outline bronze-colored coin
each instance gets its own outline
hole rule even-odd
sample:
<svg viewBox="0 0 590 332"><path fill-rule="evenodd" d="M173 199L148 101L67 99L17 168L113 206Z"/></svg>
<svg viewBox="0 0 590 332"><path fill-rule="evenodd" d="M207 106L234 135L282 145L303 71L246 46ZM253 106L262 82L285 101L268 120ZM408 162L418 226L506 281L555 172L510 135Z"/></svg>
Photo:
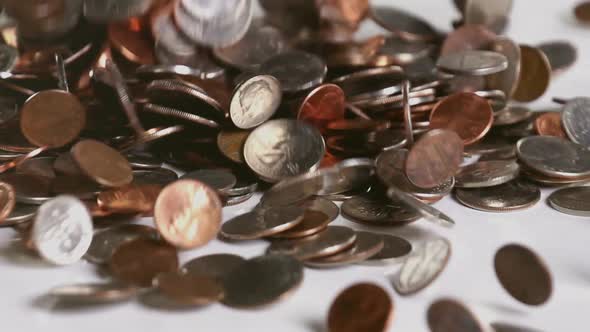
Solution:
<svg viewBox="0 0 590 332"><path fill-rule="evenodd" d="M235 130L231 131L222 131L218 134L217 139L217 145L222 154L228 158L233 161L241 164L245 163L243 153L244 145L251 131Z"/></svg>
<svg viewBox="0 0 590 332"><path fill-rule="evenodd" d="M435 129L424 134L416 143L408 155L405 166L407 178L416 186L424 189L437 187L456 174L463 159L463 153L464 149L463 142L459 136L453 131L441 129Z"/></svg>
<svg viewBox="0 0 590 332"><path fill-rule="evenodd" d="M464 145L470 145L475 143L482 139L490 130L494 120L494 114L489 102L485 99L473 93L456 93L440 101L434 108L430 116L430 129L447 129L455 132L463 139Z"/></svg>
<svg viewBox="0 0 590 332"><path fill-rule="evenodd" d="M110 270L114 277L122 281L143 287L148 287L152 286L153 279L161 273L168 272L175 272L178 268L178 261L177 252L175 248L165 243L150 239L144 238L137 238L121 245L115 250L111 258L110 265Z"/></svg>
<svg viewBox="0 0 590 332"><path fill-rule="evenodd" d="M481 25L463 25L463 26L455 30L448 35L443 44L441 50L441 55L445 55L468 50L476 50L488 48L496 39L498 35Z"/></svg>
<svg viewBox="0 0 590 332"><path fill-rule="evenodd" d="M188 249L196 248L204 245L216 237L221 225L222 213L222 204L216 191L200 182L193 180L179 180L169 185L162 190L156 201L154 209L154 220L160 233L166 241L178 247Z"/></svg>
<svg viewBox="0 0 590 332"><path fill-rule="evenodd" d="M540 116L536 119L534 123L535 129L538 134L542 136L552 136L567 139L567 136L563 126L562 119L562 114L558 112L549 112Z"/></svg>
<svg viewBox="0 0 590 332"><path fill-rule="evenodd" d="M316 127L322 131L325 131L325 126L329 123L343 119L345 114L345 96L343 91L339 86L332 84L326 84L318 87L309 94L302 103L297 113L297 118L310 124Z"/></svg>
<svg viewBox="0 0 590 332"><path fill-rule="evenodd" d="M11 214L15 207L16 201L16 194L14 189L9 183L0 182L0 224Z"/></svg>
<svg viewBox="0 0 590 332"><path fill-rule="evenodd" d="M213 303L223 299L224 291L222 284L214 278L205 276L200 276L188 274L184 274L179 272L168 272L158 275L154 281L154 285L160 293L169 299L179 304L186 305L192 305L201 306Z"/></svg>
<svg viewBox="0 0 590 332"><path fill-rule="evenodd" d="M383 237L379 234L367 232L357 232L357 237L354 247L337 254L316 259L312 259L305 262L306 265L310 267L323 268L334 268L363 262L380 252L384 247L384 242Z"/></svg>
<svg viewBox="0 0 590 332"><path fill-rule="evenodd" d="M508 68L502 72L490 75L485 77L488 89L498 89L503 91L506 95L507 99L511 98L517 87L519 81L521 68L521 53L519 45L512 40L504 37L501 37L492 42L490 49L506 56L508 63Z"/></svg>
<svg viewBox="0 0 590 332"><path fill-rule="evenodd" d="M222 280L227 276L235 269L246 261L245 259L240 256L229 254L214 254L205 256L198 257L186 263L182 267L182 271L189 274L214 278L218 280Z"/></svg>
<svg viewBox="0 0 590 332"><path fill-rule="evenodd" d="M377 121L360 119L350 120L352 119L341 119L343 120L334 121L328 124L327 124L326 128L330 131L335 132L371 132L377 130L381 130L388 129L392 126L390 122Z"/></svg>
<svg viewBox="0 0 590 332"><path fill-rule="evenodd" d="M288 230L272 236L274 238L297 238L309 236L320 232L326 228L330 224L331 220L327 215L322 212L310 210L306 210L303 217L303 221L294 227L289 229Z"/></svg>
<svg viewBox="0 0 590 332"><path fill-rule="evenodd" d="M531 46L521 45L521 72L519 81L513 97L516 101L523 102L531 102L541 97L546 92L551 80L552 69L546 55L540 50Z"/></svg>
<svg viewBox="0 0 590 332"><path fill-rule="evenodd" d="M340 293L331 305L328 316L328 330L331 332L355 332L359 331L372 332L383 332L387 331L393 319L394 311L394 305L391 296L382 288L374 284L362 283L351 286Z"/></svg>
<svg viewBox="0 0 590 332"><path fill-rule="evenodd" d="M466 306L459 302L451 299L441 299L431 304L427 313L427 321L431 332L484 332L488 330L482 324Z"/></svg>
<svg viewBox="0 0 590 332"><path fill-rule="evenodd" d="M134 63L145 65L151 65L156 63L153 48L153 43L142 29L141 24L137 18L134 18L128 22L114 23L109 24L108 29L108 35L110 43L114 49L115 49L128 60Z"/></svg>
<svg viewBox="0 0 590 332"><path fill-rule="evenodd" d="M30 143L40 147L46 146L52 148L56 148L64 146L76 139L85 126L86 122L86 110L77 97L67 92L59 90L46 90L35 94L27 100L21 110L20 121L21 130L23 134Z"/></svg>
<svg viewBox="0 0 590 332"><path fill-rule="evenodd" d="M135 185L131 184L123 187L101 192L98 196L97 201L100 208L117 213L149 213L153 210L156 200L163 187L159 185Z"/></svg>
<svg viewBox="0 0 590 332"><path fill-rule="evenodd" d="M99 184L109 187L118 187L123 186L132 182L133 178L132 168L126 158L114 149L100 142L93 140L84 140L79 142L72 147L71 152L73 158L84 173Z"/></svg>
<svg viewBox="0 0 590 332"><path fill-rule="evenodd" d="M540 257L528 248L515 244L510 244L499 249L495 256L494 265L498 279L506 291L517 300L525 304L534 306L541 305L547 302L551 295L553 290L553 283L551 274L547 266Z"/></svg>
<svg viewBox="0 0 590 332"><path fill-rule="evenodd" d="M590 1L583 1L576 6L574 12L576 17L579 22L586 24L590 24Z"/></svg>

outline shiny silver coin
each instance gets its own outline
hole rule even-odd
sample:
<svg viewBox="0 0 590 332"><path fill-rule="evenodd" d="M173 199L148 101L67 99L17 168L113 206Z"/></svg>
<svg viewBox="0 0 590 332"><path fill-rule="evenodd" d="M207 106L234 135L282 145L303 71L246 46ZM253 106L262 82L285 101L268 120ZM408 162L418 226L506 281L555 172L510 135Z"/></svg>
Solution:
<svg viewBox="0 0 590 332"><path fill-rule="evenodd" d="M149 170L160 169L162 166L162 162L154 156L149 154L127 154L126 157L133 169L138 169Z"/></svg>
<svg viewBox="0 0 590 332"><path fill-rule="evenodd" d="M511 181L517 178L520 171L520 167L516 161L509 161L499 160L497 161L489 161L479 162L461 168L455 177L456 179L456 187L461 188L474 188L491 187L503 184Z"/></svg>
<svg viewBox="0 0 590 332"><path fill-rule="evenodd" d="M315 128L301 121L282 119L268 122L254 130L249 136L244 147L244 155L246 163L253 171L266 181L271 182L277 182L283 179L312 171L318 167L325 153L325 144L321 133Z"/></svg>
<svg viewBox="0 0 590 332"><path fill-rule="evenodd" d="M575 216L590 217L590 187L571 187L557 190L550 195L547 200L550 206L563 213L573 215Z"/></svg>
<svg viewBox="0 0 590 332"><path fill-rule="evenodd" d="M328 226L325 230L315 235L306 238L293 240L274 240L267 250L268 254L280 254L292 256L302 261L336 254L353 246L356 240L356 234L351 228L340 226Z"/></svg>
<svg viewBox="0 0 590 332"><path fill-rule="evenodd" d="M428 286L443 272L449 261L451 254L451 243L445 239L437 239L423 243L417 247L415 251L407 258L398 274L393 278L392 283L395 290L401 295L409 295L414 294L422 290Z"/></svg>
<svg viewBox="0 0 590 332"><path fill-rule="evenodd" d="M428 221L445 227L451 227L455 225L455 221L445 214L439 210L433 207L398 189L394 187L390 187L387 193L388 197L394 201L399 201L411 208L416 210L420 215Z"/></svg>
<svg viewBox="0 0 590 332"><path fill-rule="evenodd" d="M201 256L193 259L184 264L181 269L182 272L193 275L210 277L221 280L227 277L234 270L246 261L243 257L230 254L212 254L214 255Z"/></svg>
<svg viewBox="0 0 590 332"><path fill-rule="evenodd" d="M133 170L133 184L139 184L137 185L146 184L151 184L166 185L171 183L177 180L178 176L175 172L168 169L162 168L157 169L147 170Z"/></svg>
<svg viewBox="0 0 590 332"><path fill-rule="evenodd" d="M327 216L330 222L335 220L339 216L340 212L340 208L333 202L327 199L320 197L314 198L301 203L301 207L305 208L307 210L315 211L320 212Z"/></svg>
<svg viewBox="0 0 590 332"><path fill-rule="evenodd" d="M533 170L551 177L570 178L576 178L590 176L590 152L585 147L560 138L543 136L534 136L521 139L517 144L517 154L520 161Z"/></svg>
<svg viewBox="0 0 590 332"><path fill-rule="evenodd" d="M510 324L503 322L492 322L491 325L495 332L544 332L541 330L539 330L521 326Z"/></svg>
<svg viewBox="0 0 590 332"><path fill-rule="evenodd" d="M508 68L508 60L504 55L499 53L488 51L470 50L444 55L439 58L437 64L437 68L442 71L451 74L461 75L482 76L488 75L504 71Z"/></svg>
<svg viewBox="0 0 590 332"><path fill-rule="evenodd" d="M541 199L541 193L539 188L531 184L516 180L504 184L492 187L468 189L462 188L457 189L455 193L456 198L461 204L474 209L489 212L507 212L525 209L533 206Z"/></svg>
<svg viewBox="0 0 590 332"><path fill-rule="evenodd" d="M421 217L419 213L414 209L409 208L403 204L396 204L392 202L388 202L381 200L372 199L367 197L359 196L345 201L341 206L343 216L352 221L363 224L367 224L375 226L402 226L415 221Z"/></svg>
<svg viewBox="0 0 590 332"><path fill-rule="evenodd" d="M576 47L571 43L567 41L551 41L538 45L538 47L547 57L551 66L553 72L556 73L564 71L574 65L577 60L578 56L578 52Z"/></svg>
<svg viewBox="0 0 590 332"><path fill-rule="evenodd" d="M141 288L131 285L114 282L108 282L106 283L100 283L78 284L62 286L56 287L49 291L49 295L56 298L61 302L69 304L99 304L116 303L130 300L139 294Z"/></svg>
<svg viewBox="0 0 590 332"><path fill-rule="evenodd" d="M281 84L275 77L267 75L260 75L250 78L238 85L231 99L230 106L230 118L237 128L248 129L256 127L262 124L268 120L274 115L281 103L282 97Z"/></svg>
<svg viewBox="0 0 590 332"><path fill-rule="evenodd" d="M494 114L494 126L501 126L512 125L531 119L535 114L526 107L514 106L508 106L508 107Z"/></svg>
<svg viewBox="0 0 590 332"><path fill-rule="evenodd" d="M304 272L303 265L297 260L289 256L279 255L268 255L251 259L240 265L225 278L223 283L225 291L225 296L222 302L231 307L247 308L258 307L270 304L284 297L300 285L303 279Z"/></svg>
<svg viewBox="0 0 590 332"><path fill-rule="evenodd" d="M400 237L386 234L380 234L384 242L384 246L381 251L362 263L363 265L386 266L403 262L412 251L413 247L410 242Z"/></svg>
<svg viewBox="0 0 590 332"><path fill-rule="evenodd" d="M152 0L83 0L83 7L84 15L90 22L98 22L100 23L125 20L130 18L143 16L150 8L153 2Z"/></svg>
<svg viewBox="0 0 590 332"><path fill-rule="evenodd" d="M226 222L222 225L220 234L224 237L231 240L253 240L277 234L294 227L301 223L303 220L305 209L293 205L292 207L272 208L267 208L257 209L253 211L236 217Z"/></svg>
<svg viewBox="0 0 590 332"><path fill-rule="evenodd" d="M91 244L84 256L85 259L94 264L105 264L109 263L112 255L119 246L124 243L141 237L154 238L158 238L158 234L155 228L143 225L133 224L126 225L119 225L101 230L94 233Z"/></svg>
<svg viewBox="0 0 590 332"><path fill-rule="evenodd" d="M17 49L7 45L0 45L0 72L9 72L13 69L16 64L19 55Z"/></svg>
<svg viewBox="0 0 590 332"><path fill-rule="evenodd" d="M253 197L255 193L251 192L246 194L235 196L228 196L224 202L224 206L232 206L241 204L247 201Z"/></svg>
<svg viewBox="0 0 590 332"><path fill-rule="evenodd" d="M396 36L409 41L429 41L437 38L438 32L427 22L408 13L392 7L380 6L371 6L371 16L376 23Z"/></svg>
<svg viewBox="0 0 590 332"><path fill-rule="evenodd" d="M174 9L174 15L176 23L181 31L188 37L196 43L203 45L214 47L224 47L232 44L240 40L246 33L251 23L253 12L253 4L251 0L236 0L226 1L204 0L182 0L177 2Z"/></svg>
<svg viewBox="0 0 590 332"><path fill-rule="evenodd" d="M237 177L228 170L218 169L203 169L201 170L189 172L180 177L180 179L187 179L196 180L201 182L205 184L218 191L223 192L235 186L237 182Z"/></svg>
<svg viewBox="0 0 590 332"><path fill-rule="evenodd" d="M520 76L521 66L521 51L519 45L511 39L503 37L499 37L495 40L494 40L489 48L490 50L504 55L508 61L508 65L507 69L501 72L485 77L488 89L495 89L503 91L508 99L512 97L517 88Z"/></svg>
<svg viewBox="0 0 590 332"><path fill-rule="evenodd" d="M590 133L587 128L590 128L590 98L575 98L575 99L568 101L564 107L562 113L562 122L564 130L570 139L575 143L577 143L586 147L590 147Z"/></svg>
<svg viewBox="0 0 590 332"><path fill-rule="evenodd" d="M351 248L335 255L312 259L305 261L306 266L317 268L335 268L358 263L365 261L380 252L384 246L383 238L378 234L367 232L356 232L356 240L354 246Z"/></svg>
<svg viewBox="0 0 590 332"><path fill-rule="evenodd" d="M301 51L289 51L274 56L263 63L260 67L260 73L272 76L278 79L281 84L282 90L287 93L295 93L310 89L319 85L323 82L327 72L327 66L323 59L315 55Z"/></svg>
<svg viewBox="0 0 590 332"><path fill-rule="evenodd" d="M69 196L59 196L40 206L34 221L32 231L32 240L41 257L50 262L59 265L65 265L72 264L80 260L87 251L90 246L93 235L93 226L92 219L85 205L79 199Z"/></svg>
<svg viewBox="0 0 590 332"><path fill-rule="evenodd" d="M32 220L35 215L37 211L39 206L35 205L30 205L19 203L17 203L8 217L0 223L0 228L17 226Z"/></svg>
<svg viewBox="0 0 590 332"><path fill-rule="evenodd" d="M497 33L501 33L506 27L508 25L510 13L513 6L513 0L499 0L495 1L477 0L465 0L463 8L463 18L465 24L473 24L482 25Z"/></svg>
<svg viewBox="0 0 590 332"><path fill-rule="evenodd" d="M169 14L162 15L157 15L151 23L152 31L155 41L155 52L158 59L160 54L170 57L185 59L197 55L198 49L195 45L195 43L179 31L174 22L173 17Z"/></svg>
<svg viewBox="0 0 590 332"><path fill-rule="evenodd" d="M432 54L435 48L433 44L418 42L411 42L398 37L388 37L385 42L385 43L379 51L379 54L382 54L390 56L397 61L395 63L405 64L414 62L419 59L426 57Z"/></svg>

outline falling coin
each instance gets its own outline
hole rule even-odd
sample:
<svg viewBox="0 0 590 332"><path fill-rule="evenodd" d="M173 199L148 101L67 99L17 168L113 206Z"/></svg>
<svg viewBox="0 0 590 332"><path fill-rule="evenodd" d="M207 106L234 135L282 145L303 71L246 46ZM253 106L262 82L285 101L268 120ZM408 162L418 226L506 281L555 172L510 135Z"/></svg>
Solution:
<svg viewBox="0 0 590 332"><path fill-rule="evenodd" d="M295 227L303 222L305 209L293 206L292 207L276 208L264 208L247 213L236 217L224 223L221 228L221 234L225 237L232 240L252 240L281 233Z"/></svg>
<svg viewBox="0 0 590 332"><path fill-rule="evenodd" d="M517 152L519 160L532 169L549 177L568 178L576 178L590 176L590 152L582 146L560 138L545 136L532 136L520 140L517 144Z"/></svg>
<svg viewBox="0 0 590 332"><path fill-rule="evenodd" d="M521 45L521 73L518 85L513 97L516 101L523 102L530 102L535 100L542 96L546 91L549 85L551 78L551 67L549 61L544 53L540 50L536 48L524 45Z"/></svg>
<svg viewBox="0 0 590 332"><path fill-rule="evenodd" d="M502 91L506 94L507 99L511 98L515 91L520 77L521 67L521 51L519 45L510 39L502 37L500 37L493 41L490 47L491 50L504 55L508 61L508 66L506 70L486 77L487 87L491 89L498 89Z"/></svg>
<svg viewBox="0 0 590 332"><path fill-rule="evenodd" d="M220 282L215 279L210 277L188 274L184 274L177 272L166 272L158 275L154 280L154 284L156 288L161 294L177 303L184 305L192 305L201 306L217 302L223 298L224 291Z"/></svg>
<svg viewBox="0 0 590 332"><path fill-rule="evenodd" d="M431 332L448 332L452 331L461 332L484 332L488 330L466 306L460 302L452 299L442 299L436 301L430 305L427 314L427 321Z"/></svg>
<svg viewBox="0 0 590 332"><path fill-rule="evenodd" d="M578 21L584 24L586 24L590 23L590 2L586 1L583 1L576 6L574 12L576 17Z"/></svg>
<svg viewBox="0 0 590 332"><path fill-rule="evenodd" d="M128 184L133 180L132 169L127 160L119 152L104 144L93 140L83 140L74 145L71 150L72 156L84 173L98 183L105 186L112 187L118 187Z"/></svg>
<svg viewBox="0 0 590 332"><path fill-rule="evenodd" d="M245 163L243 152L245 143L250 133L249 131L235 130L237 131L220 131L217 137L217 143L218 147L223 154L225 156L233 161L241 164Z"/></svg>
<svg viewBox="0 0 590 332"><path fill-rule="evenodd" d="M575 98L575 99L568 101L564 107L561 114L562 124L565 131L570 140L578 144L585 146L590 146L590 134L588 134L587 129L590 124L590 98Z"/></svg>
<svg viewBox="0 0 590 332"><path fill-rule="evenodd" d="M541 136L550 136L562 138L567 138L565 130L562 123L562 115L557 112L548 112L538 117L535 121L535 131Z"/></svg>
<svg viewBox="0 0 590 332"><path fill-rule="evenodd" d="M130 185L102 192L97 196L97 201L100 208L117 213L148 213L153 211L156 200L162 189L162 186L158 185Z"/></svg>
<svg viewBox="0 0 590 332"><path fill-rule="evenodd" d="M290 240L274 241L266 251L271 254L283 254L292 256L303 261L305 260L333 255L345 250L353 246L356 240L356 234L351 228L340 226L328 226L324 231L311 237L295 240Z"/></svg>
<svg viewBox="0 0 590 332"><path fill-rule="evenodd" d="M281 83L275 77L267 75L259 75L246 80L237 87L231 100L230 109L230 116L234 124L241 129L250 129L259 126L268 120L274 115L282 101Z"/></svg>
<svg viewBox="0 0 590 332"><path fill-rule="evenodd" d="M576 47L570 43L566 41L551 41L538 45L538 47L547 57L551 66L553 73L558 73L564 71L574 65L577 60L578 56L578 51Z"/></svg>
<svg viewBox="0 0 590 332"><path fill-rule="evenodd" d="M482 76L489 75L504 71L508 68L508 61L506 57L499 53L488 51L469 50L466 51L444 55L437 61L437 66L440 70L450 74L463 75Z"/></svg>

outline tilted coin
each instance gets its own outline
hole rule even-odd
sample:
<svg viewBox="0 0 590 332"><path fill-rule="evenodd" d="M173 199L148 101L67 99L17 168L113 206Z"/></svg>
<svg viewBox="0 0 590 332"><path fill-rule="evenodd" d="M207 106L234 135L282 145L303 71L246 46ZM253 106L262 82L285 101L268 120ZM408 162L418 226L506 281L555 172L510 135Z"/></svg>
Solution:
<svg viewBox="0 0 590 332"><path fill-rule="evenodd" d="M86 253L92 241L93 229L92 219L85 205L79 200L70 196L59 196L41 205L35 217L32 230L32 239L35 246L41 256L46 260L52 263L60 265L66 265L75 263Z"/></svg>
<svg viewBox="0 0 590 332"><path fill-rule="evenodd" d="M549 85L551 78L551 67L549 61L544 53L540 50L536 48L524 45L521 45L521 73L518 85L513 97L516 101L523 102L531 102L542 96L546 91Z"/></svg>
<svg viewBox="0 0 590 332"><path fill-rule="evenodd" d="M221 235L232 240L252 240L280 233L296 226L303 221L305 210L299 207L292 206L281 208L266 208L258 209L253 211L236 217L224 223L221 228Z"/></svg>
<svg viewBox="0 0 590 332"><path fill-rule="evenodd" d="M345 114L345 95L342 89L338 86L334 84L324 84L311 91L305 98L297 111L297 119L301 120L314 126L324 131L327 123L337 120L343 119Z"/></svg>
<svg viewBox="0 0 590 332"><path fill-rule="evenodd" d="M348 100L354 103L358 103L367 102L376 98L393 95L401 92L401 84L405 76L402 68L398 66L390 66L388 67L368 69L359 71L333 79L332 82L340 86L343 90Z"/></svg>
<svg viewBox="0 0 590 332"><path fill-rule="evenodd" d="M502 37L500 37L494 40L489 48L493 51L504 55L508 61L508 65L507 69L501 72L487 76L486 78L487 87L491 89L497 89L503 91L506 95L507 99L511 98L515 91L520 77L521 65L521 53L519 45L510 39Z"/></svg>
<svg viewBox="0 0 590 332"><path fill-rule="evenodd" d="M304 273L303 265L296 259L288 256L280 255L268 255L251 259L240 265L224 279L223 283L226 293L222 303L232 307L245 308L258 307L270 304L278 300L286 297L288 293L296 288L302 282Z"/></svg>
<svg viewBox="0 0 590 332"><path fill-rule="evenodd" d="M388 197L395 202L401 202L406 205L410 208L414 209L424 218L428 221L446 227L451 227L455 224L454 220L439 210L400 190L395 187L390 187L387 192Z"/></svg>
<svg viewBox="0 0 590 332"><path fill-rule="evenodd" d="M127 154L126 157L133 169L150 169L148 170L158 169L162 167L162 162L154 156L149 154Z"/></svg>
<svg viewBox="0 0 590 332"><path fill-rule="evenodd" d="M546 55L549 62L554 73L558 73L565 70L574 65L577 60L578 56L578 52L576 47L569 42L565 41L550 41L538 45L538 48Z"/></svg>
<svg viewBox="0 0 590 332"><path fill-rule="evenodd" d="M590 176L590 152L582 146L560 138L545 136L534 136L521 139L517 144L517 152L519 160L535 171L552 177L567 178L577 178L586 176Z"/></svg>
<svg viewBox="0 0 590 332"><path fill-rule="evenodd" d="M212 255L202 256L191 260L183 265L181 269L184 272L188 274L194 275L211 277L220 280L222 280L230 274L235 269L246 261L243 257L230 254L214 254Z"/></svg>
<svg viewBox="0 0 590 332"><path fill-rule="evenodd" d="M56 176L55 171L53 165L56 159L57 158L51 157L38 157L30 159L24 161L16 167L16 172L20 173L36 175L41 176L48 178L55 178Z"/></svg>
<svg viewBox="0 0 590 332"><path fill-rule="evenodd" d="M281 254L290 255L300 260L304 260L333 255L353 246L356 240L356 234L351 228L340 226L328 226L325 230L311 237L295 240L288 240L274 241L266 251L271 254Z"/></svg>
<svg viewBox="0 0 590 332"><path fill-rule="evenodd" d="M255 193L258 187L258 183L253 179L251 179L249 175L245 177L238 175L238 179L236 185L232 188L225 190L223 194L230 196L235 196L246 195L250 194Z"/></svg>
<svg viewBox="0 0 590 332"><path fill-rule="evenodd" d="M576 98L567 102L562 111L561 116L563 127L567 135L573 142L587 147L590 146L590 133L587 132L590 125L590 98Z"/></svg>
<svg viewBox="0 0 590 332"><path fill-rule="evenodd" d="M271 237L276 238L300 238L310 236L314 234L318 233L325 229L329 225L331 221L329 217L325 214L321 212L310 210L306 210L304 214L302 222L296 226L280 233L276 234Z"/></svg>
<svg viewBox="0 0 590 332"><path fill-rule="evenodd" d="M106 283L94 283L69 285L56 287L50 290L48 294L67 304L74 304L78 305L83 304L99 304L116 303L130 300L139 294L140 288L135 286L117 282L108 282Z"/></svg>
<svg viewBox="0 0 590 332"><path fill-rule="evenodd" d="M218 169L220 170L212 169L204 169L186 173L180 177L181 181L183 179L197 180L210 187L221 192L231 188L236 184L237 180L236 176L229 171Z"/></svg>
<svg viewBox="0 0 590 332"><path fill-rule="evenodd" d="M230 108L230 116L233 123L239 128L244 129L248 129L256 127L262 124L268 120L274 115L282 101L281 83L275 77L267 75L257 75L241 83L236 89L231 99Z"/></svg>
<svg viewBox="0 0 590 332"><path fill-rule="evenodd" d="M433 53L434 48L432 44L419 42L410 42L398 37L387 37L384 44L379 51L380 54L385 54L389 56L393 56L395 58L397 63L405 64L415 62L417 59L426 57Z"/></svg>
<svg viewBox="0 0 590 332"><path fill-rule="evenodd" d="M575 7L574 13L578 21L582 23L586 24L590 23L590 4L588 1L584 1L580 3Z"/></svg>
<svg viewBox="0 0 590 332"><path fill-rule="evenodd" d="M263 63L260 68L260 72L264 74L274 76L280 83L282 90L287 93L293 93L298 92L312 88L322 83L327 72L327 67L323 59L315 55L300 51L289 51L274 56Z"/></svg>
<svg viewBox="0 0 590 332"><path fill-rule="evenodd" d="M427 313L427 321L431 332L445 332L449 331L464 332L484 332L489 330L478 319L465 305L458 301L451 299L440 299L431 304Z"/></svg>
<svg viewBox="0 0 590 332"><path fill-rule="evenodd" d="M251 192L246 194L235 196L227 196L225 201L224 202L224 206L229 206L238 205L247 201L254 196L255 192Z"/></svg>
<svg viewBox="0 0 590 332"><path fill-rule="evenodd" d="M2 224L12 213L15 207L16 203L16 196L14 188L9 184L0 181L0 224Z"/></svg>
<svg viewBox="0 0 590 332"><path fill-rule="evenodd" d="M168 169L158 168L159 169L145 170L133 170L133 184L139 185L148 184L167 185L177 180L178 176L175 172Z"/></svg>
<svg viewBox="0 0 590 332"><path fill-rule="evenodd" d="M84 173L99 184L110 187L116 187L125 185L130 183L133 179L132 169L127 159L114 149L100 142L92 140L83 140L74 145L71 150L72 156Z"/></svg>
<svg viewBox="0 0 590 332"><path fill-rule="evenodd" d="M342 332L365 331L382 332L388 329L393 319L394 305L392 298L383 288L374 284L363 283L361 284L356 284L342 291L336 298L329 309L327 325L330 332Z"/></svg>
<svg viewBox="0 0 590 332"><path fill-rule="evenodd" d="M590 216L590 207L588 204L590 196L590 187L573 187L567 188L560 189L552 193L547 200L550 206L559 211L570 215L586 217Z"/></svg>
<svg viewBox="0 0 590 332"><path fill-rule="evenodd" d="M552 136L567 139L567 135L563 126L562 119L562 114L557 112L549 112L539 116L535 121L534 126L536 131L538 135L543 136Z"/></svg>
<svg viewBox="0 0 590 332"><path fill-rule="evenodd" d="M328 199L321 197L314 197L316 198L309 199L301 203L297 204L304 208L311 211L321 212L321 213L325 214L330 221L334 221L338 217L340 213L340 209L335 203Z"/></svg>
<svg viewBox="0 0 590 332"><path fill-rule="evenodd" d="M97 202L100 208L117 213L148 213L152 212L157 198L163 187L159 185L128 185L126 186L101 192L97 198Z"/></svg>
<svg viewBox="0 0 590 332"><path fill-rule="evenodd" d="M365 261L361 262L362 265L377 266L387 266L403 262L406 258L413 250L412 244L407 240L397 236L379 233L375 233L382 238L384 245L382 249L376 254L372 256Z"/></svg>
<svg viewBox="0 0 590 332"><path fill-rule="evenodd" d="M420 219L420 214L414 209L409 208L402 204L397 204L394 202L388 202L382 199L372 199L369 197L358 196L345 201L341 206L343 216L353 221L374 226L401 226Z"/></svg>
<svg viewBox="0 0 590 332"><path fill-rule="evenodd" d="M462 167L456 176L456 187L463 188L477 188L497 186L511 181L518 177L520 169L519 165L514 161L505 161L500 160L496 161L485 161Z"/></svg>
<svg viewBox="0 0 590 332"><path fill-rule="evenodd" d="M508 68L508 61L506 57L499 53L488 51L483 51L469 50L461 52L444 55L438 59L437 66L440 70L450 74L482 76L493 74L504 71Z"/></svg>
<svg viewBox="0 0 590 332"><path fill-rule="evenodd" d="M237 131L220 131L217 137L217 145L222 154L226 157L233 161L241 164L245 163L243 152L245 143L250 133L249 131L241 130Z"/></svg>
<svg viewBox="0 0 590 332"><path fill-rule="evenodd" d="M438 36L438 32L427 22L406 12L391 7L379 6L371 6L371 16L375 22L398 37L412 41L428 41L434 39Z"/></svg>
<svg viewBox="0 0 590 332"><path fill-rule="evenodd" d="M525 304L535 306L545 304L549 299L553 290L553 283L551 273L546 265L539 256L528 248L517 244L510 244L499 249L496 254L494 260L494 266L498 279L506 291L517 300Z"/></svg>
<svg viewBox="0 0 590 332"><path fill-rule="evenodd" d="M171 118L175 118L183 121L189 124L196 124L213 128L219 128L220 124L215 121L207 119L198 115L182 111L174 108L168 107L163 106L149 103L143 105L141 109L142 111L160 115Z"/></svg>
<svg viewBox="0 0 590 332"><path fill-rule="evenodd" d="M534 185L517 180L513 181L492 187L478 188L458 188L455 193L455 197L461 204L474 209L490 212L507 212L529 208L537 203L541 197L540 189Z"/></svg>
<svg viewBox="0 0 590 332"><path fill-rule="evenodd" d="M192 306L196 305L200 306L210 304L218 301L223 298L224 292L221 282L211 277L199 275L185 274L178 272L166 272L158 275L154 280L154 286L163 296L179 304Z"/></svg>
<svg viewBox="0 0 590 332"><path fill-rule="evenodd" d="M345 266L365 261L379 253L384 249L384 240L382 236L378 234L367 232L357 232L357 235L355 243L353 247L340 253L334 255L307 260L305 263L306 266L318 268L332 268Z"/></svg>
<svg viewBox="0 0 590 332"><path fill-rule="evenodd" d="M513 6L513 0L503 0L491 2L483 0L466 0L463 9L464 20L465 24L477 24L485 26L498 33L500 33L505 29L508 24L510 13Z"/></svg>
<svg viewBox="0 0 590 332"><path fill-rule="evenodd" d="M156 239L159 237L156 229L148 226L135 224L129 224L125 225L119 225L95 232L93 236L91 245L83 258L95 264L105 264L109 262L114 251L122 244L126 242L140 237Z"/></svg>
<svg viewBox="0 0 590 332"><path fill-rule="evenodd" d="M548 176L544 174L534 171L527 167L521 169L523 175L528 179L534 182L544 186L563 186L574 185L578 184L581 185L590 182L590 176L585 176L573 178L561 178Z"/></svg>

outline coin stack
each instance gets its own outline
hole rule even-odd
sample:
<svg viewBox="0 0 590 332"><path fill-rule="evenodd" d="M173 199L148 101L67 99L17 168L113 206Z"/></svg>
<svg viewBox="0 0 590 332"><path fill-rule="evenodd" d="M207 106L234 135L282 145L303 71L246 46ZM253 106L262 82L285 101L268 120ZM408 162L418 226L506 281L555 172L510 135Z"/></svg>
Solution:
<svg viewBox="0 0 590 332"><path fill-rule="evenodd" d="M0 227L17 229L30 253L56 265L73 264L83 259L106 268L115 281L93 284L68 285L50 290L50 295L64 302L79 305L118 302L137 298L152 306L170 308L196 307L218 302L237 308L259 307L283 298L303 281L304 267L325 269L357 264L395 268L388 278L400 297L414 294L433 284L451 259L452 243L444 238L414 240L382 233L385 226L400 230L411 223L426 221L451 229L456 221L432 205L451 194L466 207L488 212L507 212L529 208L540 202L540 186L570 186L590 181L589 98L559 99L563 112L535 112L511 101L532 102L545 94L553 77L576 63L576 47L566 42L547 42L537 46L523 45L501 34L509 23L512 1L454 1L463 17L448 34L437 30L428 22L399 8L370 5L368 1L260 1L266 16L253 18L253 0L105 1L32 1L6 2L5 7L18 23L18 29L1 28L4 44L0 46L0 160ZM531 248L509 243L497 251L494 267L500 284L518 301L532 306L547 303L553 289L550 269ZM361 284L344 291L335 301L327 319L330 331L367 330L384 331L390 322L395 305L386 291L372 284ZM225 242L269 241L267 251L251 259L223 253L198 257L181 265L177 251L200 248L217 238ZM428 321L432 331L445 331L446 317L485 328L463 304L451 299L438 300L428 309ZM559 212L590 217L590 208L580 203L590 196L586 187L566 187L553 193L548 202ZM261 199L254 208L223 223L223 206L239 205L252 199ZM352 38L361 24L370 18L382 28L382 33L362 40ZM331 225L341 215L353 224ZM145 216L155 227L135 222ZM353 230L360 223L366 231Z"/></svg>

